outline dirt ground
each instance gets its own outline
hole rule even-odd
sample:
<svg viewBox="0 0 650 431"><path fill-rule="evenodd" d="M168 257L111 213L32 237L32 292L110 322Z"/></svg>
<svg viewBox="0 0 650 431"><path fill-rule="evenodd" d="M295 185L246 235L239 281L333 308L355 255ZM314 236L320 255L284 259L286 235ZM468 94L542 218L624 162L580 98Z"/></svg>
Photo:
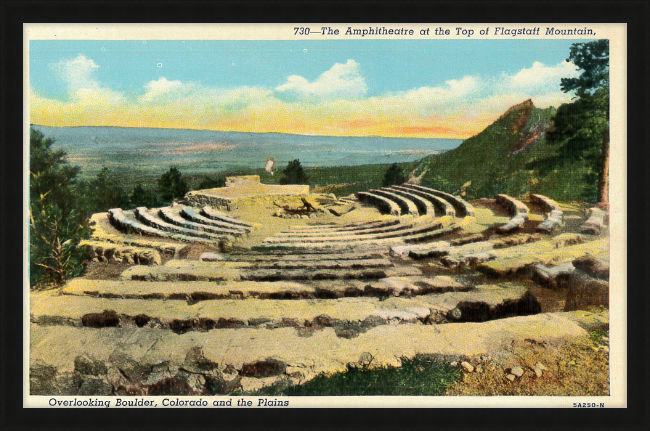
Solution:
<svg viewBox="0 0 650 431"><path fill-rule="evenodd" d="M463 371L461 378L447 389L446 395L529 395L544 396L609 395L610 388L609 377L609 345L608 332L604 330L593 331L590 338L576 341L561 340L551 343L538 343L533 340L515 342L500 352L497 356L474 360L472 372ZM510 373L514 367L521 367L523 374L519 378ZM507 375L515 378L510 380ZM537 367L539 374L534 371Z"/></svg>

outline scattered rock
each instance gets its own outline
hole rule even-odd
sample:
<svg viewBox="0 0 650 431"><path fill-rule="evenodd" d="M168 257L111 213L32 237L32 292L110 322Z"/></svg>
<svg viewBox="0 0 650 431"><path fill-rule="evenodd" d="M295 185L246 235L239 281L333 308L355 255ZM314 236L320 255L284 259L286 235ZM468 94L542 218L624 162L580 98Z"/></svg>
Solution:
<svg viewBox="0 0 650 431"><path fill-rule="evenodd" d="M200 255L199 260L202 261L212 262L225 260L225 259L221 254L210 252L205 252Z"/></svg>
<svg viewBox="0 0 650 431"><path fill-rule="evenodd" d="M461 366L466 372L470 373L474 371L474 366L468 362L464 361L462 363L461 361Z"/></svg>
<svg viewBox="0 0 650 431"><path fill-rule="evenodd" d="M454 361L450 363L451 367L458 367L459 362L458 361Z"/></svg>
<svg viewBox="0 0 650 431"><path fill-rule="evenodd" d="M148 389L148 395L189 395L192 389L186 380L177 375L171 378L167 378L160 381L152 385Z"/></svg>
<svg viewBox="0 0 650 431"><path fill-rule="evenodd" d="M504 377L507 377L505 378L512 382L516 379L516 376L512 374L508 374Z"/></svg>
<svg viewBox="0 0 650 431"><path fill-rule="evenodd" d="M517 377L519 377L523 376L524 372L523 368L519 366L511 368L510 372Z"/></svg>

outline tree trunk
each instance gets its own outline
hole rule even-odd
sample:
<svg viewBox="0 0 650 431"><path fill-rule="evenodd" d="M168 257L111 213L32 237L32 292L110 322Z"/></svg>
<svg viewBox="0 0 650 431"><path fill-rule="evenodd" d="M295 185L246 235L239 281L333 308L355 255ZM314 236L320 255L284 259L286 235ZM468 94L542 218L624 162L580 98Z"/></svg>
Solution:
<svg viewBox="0 0 650 431"><path fill-rule="evenodd" d="M610 141L609 130L608 126L604 133L601 154L601 164L598 182L598 199L599 203L609 203L609 190L608 186L609 180L609 145ZM606 117L608 124L609 122L609 107L608 105Z"/></svg>

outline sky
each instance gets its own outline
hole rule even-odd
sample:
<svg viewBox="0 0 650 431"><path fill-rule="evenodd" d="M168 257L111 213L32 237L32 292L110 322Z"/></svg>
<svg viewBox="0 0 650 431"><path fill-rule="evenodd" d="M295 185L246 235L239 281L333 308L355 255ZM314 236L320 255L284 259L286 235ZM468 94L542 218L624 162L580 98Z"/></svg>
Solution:
<svg viewBox="0 0 650 431"><path fill-rule="evenodd" d="M587 40L448 40L192 41L135 40L127 41L30 41L30 123L46 126L105 126L166 128L340 136L377 136L463 139L475 135L500 116L507 108L530 98L537 107L558 106L571 100L572 95L563 93L559 86L561 77L578 77L577 67L566 60L571 44Z"/></svg>

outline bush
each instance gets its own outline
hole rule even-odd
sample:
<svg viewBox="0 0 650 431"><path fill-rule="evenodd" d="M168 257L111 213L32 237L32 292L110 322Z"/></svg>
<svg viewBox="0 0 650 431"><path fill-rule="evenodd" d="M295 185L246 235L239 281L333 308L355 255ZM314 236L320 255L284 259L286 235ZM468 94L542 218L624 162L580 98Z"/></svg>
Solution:
<svg viewBox="0 0 650 431"><path fill-rule="evenodd" d="M129 201L129 206L132 208L144 206L149 208L154 207L162 206L163 204L159 198L154 192L138 183L133 189L128 199Z"/></svg>
<svg viewBox="0 0 650 431"><path fill-rule="evenodd" d="M221 177L212 177L208 176L204 178L200 182L197 187L198 190L216 188L225 187L225 179Z"/></svg>

